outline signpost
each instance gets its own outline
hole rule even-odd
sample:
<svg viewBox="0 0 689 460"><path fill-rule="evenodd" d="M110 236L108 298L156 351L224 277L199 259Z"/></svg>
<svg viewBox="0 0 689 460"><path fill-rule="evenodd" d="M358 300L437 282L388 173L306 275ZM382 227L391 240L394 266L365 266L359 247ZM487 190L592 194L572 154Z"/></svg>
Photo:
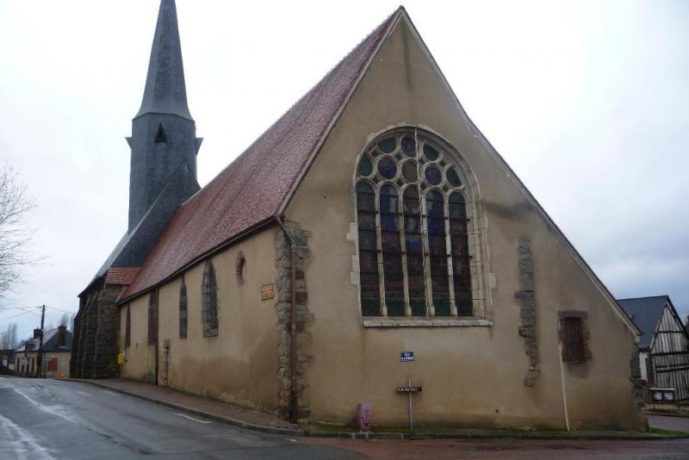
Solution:
<svg viewBox="0 0 689 460"><path fill-rule="evenodd" d="M412 395L422 392L422 386L419 385L417 386L412 385L411 377L409 377L406 386L398 386L396 390L399 394L408 394L408 406L409 428L410 430L413 429L413 414ZM415 355L414 351L401 351L400 354L400 362L411 362L415 361Z"/></svg>

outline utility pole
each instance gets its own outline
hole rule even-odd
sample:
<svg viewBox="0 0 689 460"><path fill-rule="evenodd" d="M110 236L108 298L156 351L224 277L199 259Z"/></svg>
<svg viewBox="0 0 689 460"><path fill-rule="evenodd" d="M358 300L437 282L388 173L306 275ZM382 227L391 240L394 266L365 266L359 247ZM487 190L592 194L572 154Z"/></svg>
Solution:
<svg viewBox="0 0 689 460"><path fill-rule="evenodd" d="M42 367L43 361L43 345L44 329L45 309L45 305L42 306L41 324L39 341L39 345L37 367L37 377L43 377L43 371Z"/></svg>

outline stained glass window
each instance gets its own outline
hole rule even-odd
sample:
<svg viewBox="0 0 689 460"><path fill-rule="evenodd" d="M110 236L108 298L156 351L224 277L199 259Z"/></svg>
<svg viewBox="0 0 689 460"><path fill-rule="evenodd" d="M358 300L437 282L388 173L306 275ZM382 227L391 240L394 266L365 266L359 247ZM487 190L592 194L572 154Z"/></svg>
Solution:
<svg viewBox="0 0 689 460"><path fill-rule="evenodd" d="M459 166L452 160L453 154L425 133L411 129L404 129L384 135L365 151L357 166L356 198L361 306L363 316L416 317L429 317L474 316L471 276L471 263L468 203L469 191L465 187Z"/></svg>
<svg viewBox="0 0 689 460"><path fill-rule="evenodd" d="M405 241L407 264L407 269L409 300L412 316L426 316L426 301L424 271L423 240L422 241L421 222L422 217L421 210L421 204L417 187L406 187L404 194L404 211Z"/></svg>
<svg viewBox="0 0 689 460"><path fill-rule="evenodd" d="M395 161L390 157L382 157L378 163L378 170L381 176L386 179L390 179L394 178L397 173L397 165Z"/></svg>
<svg viewBox="0 0 689 460"><path fill-rule="evenodd" d="M202 309L203 331L204 336L214 336L218 334L218 313L217 284L216 277L214 268L211 262L207 260L204 270L202 284Z"/></svg>
<svg viewBox="0 0 689 460"><path fill-rule="evenodd" d="M382 245L385 297L388 316L404 316L405 312L403 272L402 271L402 255L400 237L400 217L398 209L399 198L394 185L386 184L380 189L380 226Z"/></svg>
<svg viewBox="0 0 689 460"><path fill-rule="evenodd" d="M375 193L373 187L366 182L362 181L357 184L357 208L359 251L360 283L360 289L362 312L365 316L376 316L381 315L379 275L377 256L377 237L376 226Z"/></svg>

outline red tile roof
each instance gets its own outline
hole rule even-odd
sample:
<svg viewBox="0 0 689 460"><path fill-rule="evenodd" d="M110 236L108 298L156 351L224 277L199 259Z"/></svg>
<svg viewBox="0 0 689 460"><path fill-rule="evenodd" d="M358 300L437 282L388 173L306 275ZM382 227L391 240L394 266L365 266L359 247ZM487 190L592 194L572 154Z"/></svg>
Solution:
<svg viewBox="0 0 689 460"><path fill-rule="evenodd" d="M400 8L376 29L244 152L211 182L181 206L143 265L137 278L124 295L123 300L141 293L181 271L223 245L275 219L281 207L289 198L300 177L321 145L382 42L404 9Z"/></svg>
<svg viewBox="0 0 689 460"><path fill-rule="evenodd" d="M129 267L125 268L110 268L107 272L105 279L106 284L115 285L119 285L128 286L132 284L138 273L140 269L139 267Z"/></svg>

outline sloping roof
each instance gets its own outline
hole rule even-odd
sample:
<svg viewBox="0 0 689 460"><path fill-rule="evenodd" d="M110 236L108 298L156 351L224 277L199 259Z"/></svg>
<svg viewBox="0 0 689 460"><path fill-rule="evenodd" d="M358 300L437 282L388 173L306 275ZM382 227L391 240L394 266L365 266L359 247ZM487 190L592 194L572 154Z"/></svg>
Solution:
<svg viewBox="0 0 689 460"><path fill-rule="evenodd" d="M404 10L400 8L377 28L243 153L212 181L182 205L168 226L165 232L144 263L138 276L125 294L123 300L143 292L197 261L228 242L274 220L296 181L322 143L340 112L357 85L383 40Z"/></svg>
<svg viewBox="0 0 689 460"><path fill-rule="evenodd" d="M43 343L43 352L67 351L71 351L73 342L73 333L66 329L65 341L65 345L58 347L58 334L59 328L54 328L44 332ZM24 352L28 347L28 351L39 351L40 339L36 338L32 338L24 342L24 344L16 349L15 352Z"/></svg>
<svg viewBox="0 0 689 460"><path fill-rule="evenodd" d="M113 268L109 269L105 278L106 284L115 285L120 285L127 286L131 284L134 280L139 271L139 267L130 267L126 268Z"/></svg>
<svg viewBox="0 0 689 460"><path fill-rule="evenodd" d="M99 279L105 276L108 284L123 284L130 285L134 277L126 283L109 283L107 276L113 268L127 268L140 267L164 231L179 207L180 196L191 196L200 188L192 171L188 164L183 161L176 170L149 209L136 226L124 235L86 288L81 292L80 297Z"/></svg>
<svg viewBox="0 0 689 460"><path fill-rule="evenodd" d="M665 307L669 301L669 297L666 295L649 297L622 299L617 301L621 305L643 333L640 339L639 347L642 349L649 348L653 339L657 325L661 318Z"/></svg>

